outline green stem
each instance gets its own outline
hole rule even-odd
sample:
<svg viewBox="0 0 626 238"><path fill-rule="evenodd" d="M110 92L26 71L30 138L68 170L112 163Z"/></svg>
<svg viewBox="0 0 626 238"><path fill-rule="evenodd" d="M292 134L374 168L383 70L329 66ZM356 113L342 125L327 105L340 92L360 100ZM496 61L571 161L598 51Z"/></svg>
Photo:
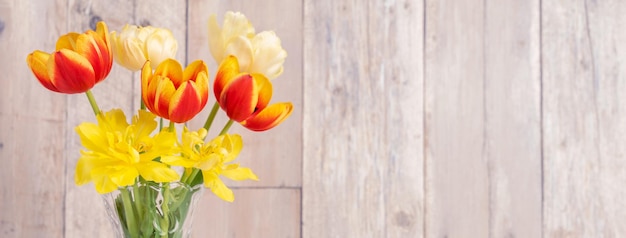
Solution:
<svg viewBox="0 0 626 238"><path fill-rule="evenodd" d="M223 135L226 134L232 125L234 121L233 120L229 120L226 124L222 130L219 135Z"/></svg>
<svg viewBox="0 0 626 238"><path fill-rule="evenodd" d="M195 185L193 184L192 184L200 170L195 168L193 168L191 173L190 175L185 182L187 184L192 187Z"/></svg>
<svg viewBox="0 0 626 238"><path fill-rule="evenodd" d="M215 102L209 115L204 125L204 128L208 131L210 128L214 120L219 108L219 104L216 102Z"/></svg>
<svg viewBox="0 0 626 238"><path fill-rule="evenodd" d="M146 110L146 106L142 98L140 101L140 106L141 110Z"/></svg>
<svg viewBox="0 0 626 238"><path fill-rule="evenodd" d="M127 188L120 189L124 208L124 212L127 228L130 234L130 237L138 237L140 232L136 229L138 228L136 221L135 215L133 211L133 204L131 198L131 196Z"/></svg>
<svg viewBox="0 0 626 238"><path fill-rule="evenodd" d="M160 121L159 122L159 131L162 131L163 127L163 122L164 124L163 119L162 117L159 117Z"/></svg>
<svg viewBox="0 0 626 238"><path fill-rule="evenodd" d="M99 108L91 91L92 90L87 90L86 93L87 97L94 112L94 113L96 116L100 114L101 112Z"/></svg>
<svg viewBox="0 0 626 238"><path fill-rule="evenodd" d="M175 122L171 121L170 120L169 128L169 132L175 132Z"/></svg>
<svg viewBox="0 0 626 238"><path fill-rule="evenodd" d="M160 222L161 230L161 237L163 238L167 238L169 233L169 204L170 191L169 187L169 183L164 183L162 188L163 190L163 199L161 208L163 213L163 216Z"/></svg>

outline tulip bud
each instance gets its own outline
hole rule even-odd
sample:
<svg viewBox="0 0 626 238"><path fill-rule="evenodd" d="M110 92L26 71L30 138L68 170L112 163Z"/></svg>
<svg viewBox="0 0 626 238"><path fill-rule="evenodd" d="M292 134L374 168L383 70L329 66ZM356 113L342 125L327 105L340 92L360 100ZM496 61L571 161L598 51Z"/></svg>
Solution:
<svg viewBox="0 0 626 238"><path fill-rule="evenodd" d="M170 30L150 26L142 27L126 24L119 34L115 32L111 33L112 42L115 61L122 66L132 71L139 71L146 61L151 61L151 68L156 68L160 63L169 58L174 58L177 51L177 42Z"/></svg>
<svg viewBox="0 0 626 238"><path fill-rule="evenodd" d="M182 123L191 119L204 108L208 99L208 69L204 62L199 60L193 62L183 71L182 66L176 60L168 59L160 63L153 74L150 62L146 62L142 70L142 98L147 108L156 115L177 123Z"/></svg>
<svg viewBox="0 0 626 238"><path fill-rule="evenodd" d="M272 85L269 79L263 75L255 73L251 74L238 72L238 68L237 58L233 56L228 56L221 64L214 83L214 92L220 106L231 120L239 122L243 126L254 131L263 131L268 130L276 126L289 117L293 110L293 106L290 102L277 103L269 106L272 95Z"/></svg>
<svg viewBox="0 0 626 238"><path fill-rule="evenodd" d="M216 62L221 62L230 55L234 55L238 60L241 71L251 73L260 73L271 79L278 77L283 71L283 65L287 55L286 51L282 48L280 40L273 31L266 31L256 34L254 28L245 16L240 13L226 12L224 19L223 26L221 29L214 14L209 18L209 47L212 55Z"/></svg>
<svg viewBox="0 0 626 238"><path fill-rule="evenodd" d="M35 51L27 56L27 63L36 77L43 86L52 91L69 94L82 93L90 90L93 86L106 78L110 72L112 65L111 45L110 43L108 29L104 22L98 22L96 31L89 30L82 34L72 32L62 36L58 40L56 46L56 51L51 54L41 51Z"/></svg>

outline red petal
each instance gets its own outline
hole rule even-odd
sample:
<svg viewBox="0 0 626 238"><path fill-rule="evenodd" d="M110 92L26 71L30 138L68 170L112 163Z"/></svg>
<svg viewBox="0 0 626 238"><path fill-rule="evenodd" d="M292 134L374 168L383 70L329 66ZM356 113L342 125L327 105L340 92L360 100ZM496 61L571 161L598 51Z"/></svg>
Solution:
<svg viewBox="0 0 626 238"><path fill-rule="evenodd" d="M59 51L55 52L51 55L52 59L48 61L48 74L52 83L60 92L69 94L74 93L81 93L85 92L93 87L95 83L95 78L93 68L87 59L75 52L67 49L62 49Z"/></svg>
<svg viewBox="0 0 626 238"><path fill-rule="evenodd" d="M239 76L229 84L227 86L224 90L221 97L221 107L225 110L227 115L234 121L240 122L248 118L254 113L258 98L258 88L253 77L247 73L243 75Z"/></svg>
<svg viewBox="0 0 626 238"><path fill-rule="evenodd" d="M52 83L48 74L47 63L50 58L50 54L40 51L35 51L27 56L27 63L38 80L44 87L50 90L56 92L60 92Z"/></svg>
<svg viewBox="0 0 626 238"><path fill-rule="evenodd" d="M193 118L196 114L200 112L202 108L201 98L198 94L194 88L194 81L188 81L183 83L179 89L173 94L170 101L169 114L169 120L173 121L177 123L182 123L187 121Z"/></svg>
<svg viewBox="0 0 626 238"><path fill-rule="evenodd" d="M289 117L293 110L293 107L291 103L278 103L272 105L257 113L240 124L251 130L256 131L263 131L268 130L278 125L288 117Z"/></svg>
<svg viewBox="0 0 626 238"><path fill-rule="evenodd" d="M223 60L220 65L214 82L214 93L215 97L221 105L221 95L224 89L230 82L234 80L239 73L239 67L238 62L236 57L231 55Z"/></svg>
<svg viewBox="0 0 626 238"><path fill-rule="evenodd" d="M96 83L102 81L109 73L111 69L110 61L111 61L110 53L104 41L100 38L98 34L92 31L88 31L84 34L79 35L76 41L76 52L84 56L91 64L94 70L95 75Z"/></svg>

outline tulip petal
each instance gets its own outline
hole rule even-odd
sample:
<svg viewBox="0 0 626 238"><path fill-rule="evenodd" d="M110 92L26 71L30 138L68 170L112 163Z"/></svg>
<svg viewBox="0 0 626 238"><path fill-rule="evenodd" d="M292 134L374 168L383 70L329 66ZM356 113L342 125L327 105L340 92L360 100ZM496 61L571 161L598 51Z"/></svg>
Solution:
<svg viewBox="0 0 626 238"><path fill-rule="evenodd" d="M239 76L229 84L226 87L222 93L221 100L221 106L226 112L229 118L235 121L240 122L248 118L254 113L258 98L258 87L253 77L247 73L243 75Z"/></svg>
<svg viewBox="0 0 626 238"><path fill-rule="evenodd" d="M159 64L154 73L156 75L164 76L168 78L172 81L173 85L177 88L183 83L183 70L181 65L176 60L172 59L168 59Z"/></svg>
<svg viewBox="0 0 626 238"><path fill-rule="evenodd" d="M223 50L224 52L223 45L224 45L220 27L217 22L215 13L209 17L208 25L209 41L209 49L214 59L219 62L223 59L224 55Z"/></svg>
<svg viewBox="0 0 626 238"><path fill-rule="evenodd" d="M151 83L149 91L151 92L155 92L154 107L154 111L151 111L160 117L169 118L168 113L172 96L176 93L176 89L171 81L164 77L157 75L155 80L157 81ZM156 85L156 88L155 88L151 85Z"/></svg>
<svg viewBox="0 0 626 238"><path fill-rule="evenodd" d="M178 44L170 30L162 29L156 30L146 38L145 46L146 58L150 60L155 66L162 62L168 58L176 55Z"/></svg>
<svg viewBox="0 0 626 238"><path fill-rule="evenodd" d="M259 90L258 93L258 101L256 106L256 110L261 110L265 108L269 103L272 97L273 87L271 83L268 78L261 74L255 73L251 74L255 81L256 85L258 85Z"/></svg>
<svg viewBox="0 0 626 238"><path fill-rule="evenodd" d="M148 61L144 63L141 73L141 92L143 101L146 106L152 111L154 111L149 107L154 104L155 92L149 90L149 83L151 82L151 78L153 77L152 73L152 69L149 61Z"/></svg>
<svg viewBox="0 0 626 238"><path fill-rule="evenodd" d="M73 32L61 36L57 41L56 46L56 51L58 51L62 49L68 49L74 51L75 51L76 47L76 41L78 37L80 34Z"/></svg>
<svg viewBox="0 0 626 238"><path fill-rule="evenodd" d="M69 94L74 93L80 93L85 92L93 87L95 83L95 78L94 71L89 61L79 54L73 51L66 49L62 49L52 54L50 59L47 64L48 74L52 83L60 92Z"/></svg>
<svg viewBox="0 0 626 238"><path fill-rule="evenodd" d="M194 87L195 82L191 81L187 81L182 84L171 97L169 100L169 120L179 123L185 122L191 119L202 109L201 104L201 99Z"/></svg>
<svg viewBox="0 0 626 238"><path fill-rule="evenodd" d="M252 45L255 45L253 60L248 72L255 72L262 73L270 79L273 79L279 76L283 71L283 65L287 55L286 51L282 48L280 38L273 32L269 31L265 31L258 34L252 39Z"/></svg>
<svg viewBox="0 0 626 238"><path fill-rule="evenodd" d="M221 105L220 99L221 101L221 95L225 87L233 80L234 80L239 73L239 67L237 58L231 55L222 61L218 69L214 83L213 90L214 88L214 93L215 97L218 101Z"/></svg>
<svg viewBox="0 0 626 238"><path fill-rule="evenodd" d="M40 51L35 51L27 56L27 63L38 80L44 87L50 90L56 92L60 92L52 83L48 74L47 63L50 57L50 54Z"/></svg>
<svg viewBox="0 0 626 238"><path fill-rule="evenodd" d="M183 80L186 81L190 81L190 80L195 82L195 89L201 97L201 107L204 107L208 99L208 68L204 62L199 60L193 62L184 70L183 75Z"/></svg>
<svg viewBox="0 0 626 238"><path fill-rule="evenodd" d="M88 31L84 34L79 35L76 41L76 52L80 54L86 58L91 64L93 68L95 76L96 83L102 80L107 76L110 71L111 67L109 63L112 59L110 57L106 44L94 31Z"/></svg>
<svg viewBox="0 0 626 238"><path fill-rule="evenodd" d="M236 36L238 37L231 38L226 44L224 55L232 55L237 57L240 69L244 72L252 72L249 70L253 60L253 49L251 41L247 38L243 36Z"/></svg>
<svg viewBox="0 0 626 238"><path fill-rule="evenodd" d="M277 103L272 105L257 113L245 121L241 122L241 125L251 130L256 131L263 131L268 130L276 126L286 119L292 112L294 106L290 103Z"/></svg>

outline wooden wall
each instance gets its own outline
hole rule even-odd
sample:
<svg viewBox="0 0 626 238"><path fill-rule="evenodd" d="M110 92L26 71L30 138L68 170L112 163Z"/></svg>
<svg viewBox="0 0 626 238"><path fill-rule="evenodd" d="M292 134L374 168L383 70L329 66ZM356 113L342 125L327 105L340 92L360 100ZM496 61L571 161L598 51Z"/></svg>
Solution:
<svg viewBox="0 0 626 238"><path fill-rule="evenodd" d="M266 133L251 133L236 125L233 131L243 134L245 146L239 162L253 168L262 180L255 182L231 183L237 197L234 203L223 202L207 191L200 200L194 221L194 237L626 237L626 79L626 1L616 0L379 0L302 0L228 1L206 0L122 0L100 1L76 0L0 0L0 95L0 237L112 237L101 199L90 184L79 188L73 182L74 170L81 146L73 128L81 122L94 120L85 96L53 94L39 85L26 65L26 55L36 49L51 51L58 37L70 31L84 31L103 19L113 31L128 23L170 28L179 41L178 59L186 63L198 59L207 60L212 75L217 71L207 47L207 19L211 13L221 18L226 10L242 11L259 30L275 30L289 54L283 75L276 80L274 101L292 101L296 108L291 118L277 128ZM120 107L129 114L138 109L139 76L116 65L108 79L93 90L102 109ZM189 125L198 129L208 109ZM226 120L218 118L217 126Z"/></svg>

